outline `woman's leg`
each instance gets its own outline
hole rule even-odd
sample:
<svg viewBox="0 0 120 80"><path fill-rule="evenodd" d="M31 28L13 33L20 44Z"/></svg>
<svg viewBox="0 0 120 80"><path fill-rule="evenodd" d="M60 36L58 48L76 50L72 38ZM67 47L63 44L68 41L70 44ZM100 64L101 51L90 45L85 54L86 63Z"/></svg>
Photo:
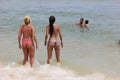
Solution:
<svg viewBox="0 0 120 80"><path fill-rule="evenodd" d="M55 45L55 49L56 59L59 64L60 62L60 45L58 44Z"/></svg>
<svg viewBox="0 0 120 80"><path fill-rule="evenodd" d="M28 53L26 45L22 45L22 48L24 56L23 65L28 61Z"/></svg>
<svg viewBox="0 0 120 80"><path fill-rule="evenodd" d="M34 62L34 47L31 43L27 45L27 47L29 51L30 56L30 60L31 68Z"/></svg>
<svg viewBox="0 0 120 80"><path fill-rule="evenodd" d="M50 64L52 57L53 45L49 43L47 47L47 51L48 55L47 64Z"/></svg>

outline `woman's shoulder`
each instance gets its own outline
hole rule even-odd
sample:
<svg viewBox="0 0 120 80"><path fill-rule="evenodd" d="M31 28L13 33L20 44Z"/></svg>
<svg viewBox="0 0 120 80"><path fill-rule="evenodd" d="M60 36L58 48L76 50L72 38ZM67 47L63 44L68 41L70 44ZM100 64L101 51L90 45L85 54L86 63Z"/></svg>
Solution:
<svg viewBox="0 0 120 80"><path fill-rule="evenodd" d="M21 24L20 29L23 29L24 27L24 25L22 25Z"/></svg>
<svg viewBox="0 0 120 80"><path fill-rule="evenodd" d="M24 25L23 23L20 27L20 28L24 27Z"/></svg>
<svg viewBox="0 0 120 80"><path fill-rule="evenodd" d="M47 25L46 28L49 28L51 26Z"/></svg>
<svg viewBox="0 0 120 80"><path fill-rule="evenodd" d="M60 25L58 24L54 24L55 27L60 27Z"/></svg>

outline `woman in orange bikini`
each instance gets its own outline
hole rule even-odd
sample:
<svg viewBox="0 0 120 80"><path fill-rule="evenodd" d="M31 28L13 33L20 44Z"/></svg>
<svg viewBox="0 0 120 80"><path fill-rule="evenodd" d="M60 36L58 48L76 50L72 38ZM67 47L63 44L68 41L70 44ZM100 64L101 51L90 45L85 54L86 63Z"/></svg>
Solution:
<svg viewBox="0 0 120 80"><path fill-rule="evenodd" d="M21 26L18 34L18 40L19 48L21 49L22 48L24 55L23 66L26 62L27 60L28 62L28 57L30 54L30 60L31 68L34 62L34 48L35 50L34 45L34 41L36 44L36 48L38 48L37 40L36 37L34 28L32 24L30 24L31 22L31 20L29 16L25 16L24 18L24 22L25 24ZM21 44L21 36L22 38L22 47Z"/></svg>
<svg viewBox="0 0 120 80"><path fill-rule="evenodd" d="M56 55L56 59L59 64L60 62L60 43L62 48L63 46L62 35L60 30L60 26L56 24L55 23L55 17L54 16L50 16L49 19L49 24L46 28L46 32L44 45L46 46L47 42L48 35L49 35L48 46L47 44L47 49L48 57L47 62L49 65L52 57L52 52L54 48ZM60 42L59 40L60 37Z"/></svg>

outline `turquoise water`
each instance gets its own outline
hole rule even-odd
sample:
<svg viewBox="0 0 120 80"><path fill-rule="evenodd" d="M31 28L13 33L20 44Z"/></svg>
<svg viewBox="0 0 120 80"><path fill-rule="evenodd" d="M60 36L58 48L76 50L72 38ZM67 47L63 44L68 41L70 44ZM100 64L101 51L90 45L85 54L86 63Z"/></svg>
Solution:
<svg viewBox="0 0 120 80"><path fill-rule="evenodd" d="M120 26L119 28L120 22L120 9L119 0L113 0L115 1L109 0L100 0L102 1L96 0L50 0L30 0L32 1L26 0L0 0L0 69L1 67L0 74L0 80L15 80L19 78L19 80L40 80L38 79L45 80L120 80L120 66L119 62L120 58L120 47L118 44L120 37L119 32L120 34ZM27 15L31 16L33 25L34 25L36 29L36 33L39 45L39 47L37 51L36 49L35 57L36 59L35 66L32 70L29 66L29 63L25 64L27 65L22 67L21 62L23 58L22 50L19 50L17 41L17 37L19 28L23 22L23 18ZM44 45L45 28L48 23L48 19L50 15L54 15L56 18L56 23L60 25L63 36L64 46L65 47L61 49L61 66L56 65L56 62L54 52L53 55L53 61L51 66L46 65L47 53L46 48ZM84 32L80 32L80 28L75 25L79 20L81 16L82 17L89 20L90 22L90 30L85 30Z"/></svg>

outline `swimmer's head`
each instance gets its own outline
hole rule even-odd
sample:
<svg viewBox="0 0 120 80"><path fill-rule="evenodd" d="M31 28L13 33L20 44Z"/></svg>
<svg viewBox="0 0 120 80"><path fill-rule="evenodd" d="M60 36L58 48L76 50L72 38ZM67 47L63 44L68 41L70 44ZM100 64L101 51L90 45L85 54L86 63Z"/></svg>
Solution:
<svg viewBox="0 0 120 80"><path fill-rule="evenodd" d="M83 24L84 18L80 18L80 24Z"/></svg>
<svg viewBox="0 0 120 80"><path fill-rule="evenodd" d="M80 21L84 21L84 18L80 18Z"/></svg>
<svg viewBox="0 0 120 80"><path fill-rule="evenodd" d="M88 24L90 22L87 20L85 20L85 24Z"/></svg>
<svg viewBox="0 0 120 80"><path fill-rule="evenodd" d="M30 16L25 16L24 19L24 23L27 25L31 23L31 19Z"/></svg>

